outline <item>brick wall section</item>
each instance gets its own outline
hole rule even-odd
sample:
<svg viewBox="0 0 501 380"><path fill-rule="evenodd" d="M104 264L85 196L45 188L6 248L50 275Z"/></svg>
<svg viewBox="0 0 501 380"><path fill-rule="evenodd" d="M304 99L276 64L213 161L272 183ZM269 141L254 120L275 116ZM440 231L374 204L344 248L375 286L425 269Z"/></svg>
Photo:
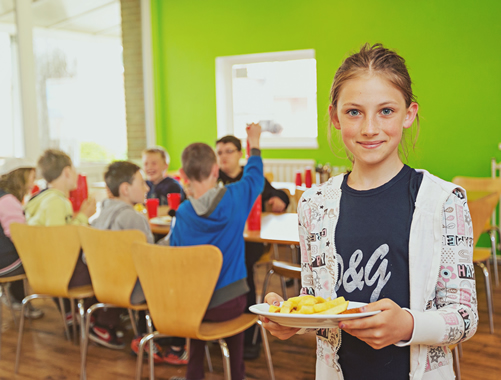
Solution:
<svg viewBox="0 0 501 380"><path fill-rule="evenodd" d="M122 34L124 73L125 91L126 113L128 152L128 159L133 160L140 159L142 150L146 148L146 132L143 79L142 45L141 24L141 0L121 0Z"/></svg>

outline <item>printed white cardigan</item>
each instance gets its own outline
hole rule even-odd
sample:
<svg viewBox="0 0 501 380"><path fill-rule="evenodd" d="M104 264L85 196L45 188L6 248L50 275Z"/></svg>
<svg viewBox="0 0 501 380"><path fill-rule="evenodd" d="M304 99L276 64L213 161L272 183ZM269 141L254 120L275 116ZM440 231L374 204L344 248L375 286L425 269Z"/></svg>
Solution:
<svg viewBox="0 0 501 380"><path fill-rule="evenodd" d="M417 196L410 232L409 245L410 311L414 319L414 330L410 341L396 343L397 347L411 345L411 371L409 376L410 380L453 379L452 355L448 346L468 339L476 332L478 322L477 303L472 259L473 249L473 234L471 220L464 190L453 184L442 180L420 169L424 177ZM335 239L335 231L339 213L343 174L332 178L326 183L305 192L298 204L299 234L301 250L302 282L302 294L307 294L308 289L314 289L315 295L336 298L335 286L338 280L338 269ZM326 339L317 335L317 353L316 380L344 379L339 365L337 352L341 343L340 329L330 329ZM325 268L312 267L312 260L325 253Z"/></svg>

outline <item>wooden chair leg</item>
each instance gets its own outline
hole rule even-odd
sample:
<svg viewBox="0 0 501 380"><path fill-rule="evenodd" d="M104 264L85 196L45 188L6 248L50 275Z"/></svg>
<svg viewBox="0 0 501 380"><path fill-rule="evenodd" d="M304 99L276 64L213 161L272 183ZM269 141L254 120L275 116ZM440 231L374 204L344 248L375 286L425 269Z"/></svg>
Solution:
<svg viewBox="0 0 501 380"><path fill-rule="evenodd" d="M268 338L266 330L263 325L263 324L259 319L257 322L258 326L259 325L261 332L263 345L265 352L265 354L270 375L270 380L275 380L275 376L274 371L271 355L271 351L270 351Z"/></svg>
<svg viewBox="0 0 501 380"><path fill-rule="evenodd" d="M454 360L456 371L456 380L461 380L461 376L460 365L459 359L458 346L455 346L453 352L454 356Z"/></svg>
<svg viewBox="0 0 501 380"><path fill-rule="evenodd" d="M68 341L72 340L71 339L67 322L66 317L66 311L64 306L64 302L62 297L59 297L58 300L59 300L60 310L62 318L63 324L65 330L65 334ZM74 323L77 321L73 321Z"/></svg>
<svg viewBox="0 0 501 380"><path fill-rule="evenodd" d="M206 342L205 346L205 350L206 356L209 372L213 373L213 369L210 353L208 346L208 342Z"/></svg>
<svg viewBox="0 0 501 380"><path fill-rule="evenodd" d="M132 309L128 309L128 312L134 335L134 337L135 337L139 336L137 328L137 322L135 317L134 312Z"/></svg>
<svg viewBox="0 0 501 380"><path fill-rule="evenodd" d="M494 269L494 282L495 286L499 286L499 278L498 271L497 258L496 239L496 235L495 233L492 229L490 233L491 247L492 257Z"/></svg>
<svg viewBox="0 0 501 380"><path fill-rule="evenodd" d="M223 359L224 379L227 380L231 380L230 356L228 348L225 340L223 339L219 339L219 343Z"/></svg>

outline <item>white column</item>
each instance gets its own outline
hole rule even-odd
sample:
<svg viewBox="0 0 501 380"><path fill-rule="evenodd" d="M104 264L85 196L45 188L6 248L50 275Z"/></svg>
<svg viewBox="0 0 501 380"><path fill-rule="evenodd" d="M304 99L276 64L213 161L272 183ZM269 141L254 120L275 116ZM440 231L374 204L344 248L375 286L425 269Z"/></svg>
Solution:
<svg viewBox="0 0 501 380"><path fill-rule="evenodd" d="M38 126L38 115L37 106L35 65L33 49L33 41L32 0L15 0L19 64L21 103L24 137L25 156L33 160L37 159L40 154L40 146Z"/></svg>
<svg viewBox="0 0 501 380"><path fill-rule="evenodd" d="M141 20L142 42L143 79L144 95L145 122L146 132L146 138L147 148L157 144L156 139L155 114L154 78L153 80L153 57L152 40L151 7L150 0L141 0Z"/></svg>

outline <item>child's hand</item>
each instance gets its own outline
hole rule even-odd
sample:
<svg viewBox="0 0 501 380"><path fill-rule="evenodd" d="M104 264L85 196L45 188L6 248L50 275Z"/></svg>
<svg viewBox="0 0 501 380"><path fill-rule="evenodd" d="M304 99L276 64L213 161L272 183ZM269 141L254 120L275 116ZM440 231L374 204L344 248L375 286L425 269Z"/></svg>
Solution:
<svg viewBox="0 0 501 380"><path fill-rule="evenodd" d="M270 205L271 209L272 212L277 213L283 212L285 210L286 206L285 202L281 201L283 200L276 196L270 198L267 203Z"/></svg>
<svg viewBox="0 0 501 380"><path fill-rule="evenodd" d="M89 197L83 201L80 208L80 212L87 216L88 218L96 213L96 202L95 198L91 197Z"/></svg>
<svg viewBox="0 0 501 380"><path fill-rule="evenodd" d="M380 310L382 311L374 316L352 320L342 321L338 324L341 329L365 342L375 349L380 349L400 341L407 341L411 339L414 326L413 318L411 314L403 309L390 299L383 299L367 305L360 311L365 312Z"/></svg>
<svg viewBox="0 0 501 380"><path fill-rule="evenodd" d="M271 321L267 318L263 316L260 316L260 320L263 322L263 326L274 336L282 340L285 340L296 334L299 330L298 328L294 328L282 326L276 323ZM264 301L269 304L278 306L284 299L277 294L272 292L267 294Z"/></svg>
<svg viewBox="0 0 501 380"><path fill-rule="evenodd" d="M247 125L246 131L247 133L249 144L250 149L255 148L259 149L259 143L261 132L261 126L256 123L252 123Z"/></svg>

